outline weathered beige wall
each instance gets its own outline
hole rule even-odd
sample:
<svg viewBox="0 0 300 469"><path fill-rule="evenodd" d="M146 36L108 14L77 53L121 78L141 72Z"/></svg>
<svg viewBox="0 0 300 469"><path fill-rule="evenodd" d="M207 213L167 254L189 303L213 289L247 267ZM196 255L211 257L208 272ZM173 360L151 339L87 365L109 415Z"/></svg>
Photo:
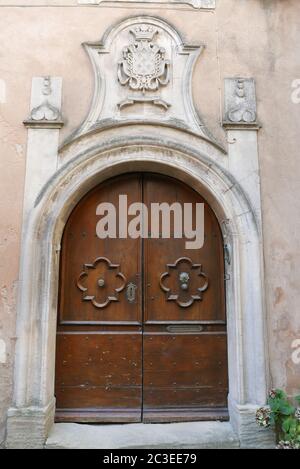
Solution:
<svg viewBox="0 0 300 469"><path fill-rule="evenodd" d="M266 296L268 315L270 360L273 385L287 388L289 393L300 392L300 366L291 361L293 339L300 338L300 315L298 306L300 287L300 166L299 159L300 137L300 104L294 104L291 99L293 80L300 78L300 0L219 0L215 12L198 11L186 6L171 9L164 6L137 8L133 4L117 8L109 6L93 7L76 6L76 0L56 1L26 1L8 0L0 2L0 79L6 83L6 94L0 81L0 318L0 352L4 341L7 351L7 357L0 353L0 443L4 427L6 411L11 398L13 376L12 372L15 337L15 307L17 291L21 219L27 133L21 122L28 114L32 76L50 75L63 77L63 111L67 122L62 132L62 139L76 128L88 110L93 85L90 64L81 45L85 41L96 41L109 26L130 15L147 14L159 16L173 24L189 44L203 42L208 46L196 65L194 80L194 95L197 106L209 129L225 144L225 135L220 125L221 117L223 78L237 75L255 77L257 85L258 115L263 127L259 134L259 152L261 171L265 252ZM13 6L22 4L40 5L28 8Z"/></svg>

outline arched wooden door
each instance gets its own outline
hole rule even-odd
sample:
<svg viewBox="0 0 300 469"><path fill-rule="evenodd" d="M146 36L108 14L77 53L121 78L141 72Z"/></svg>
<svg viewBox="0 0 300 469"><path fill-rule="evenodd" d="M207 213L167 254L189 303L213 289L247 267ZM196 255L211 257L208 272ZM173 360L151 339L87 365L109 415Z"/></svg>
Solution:
<svg viewBox="0 0 300 469"><path fill-rule="evenodd" d="M66 225L62 243L59 305L57 332L55 393L57 402L56 420L79 422L143 422L226 419L228 384L223 245L221 232L216 217L207 203L196 192L177 180L154 174L129 174L105 182L86 195L72 212ZM98 239L96 228L99 218L95 211L101 202L112 203L119 210L119 195L127 195L128 203L143 202L148 207L153 203L205 203L205 242L201 249L186 249L186 238L124 238L124 226L117 229L116 238Z"/></svg>

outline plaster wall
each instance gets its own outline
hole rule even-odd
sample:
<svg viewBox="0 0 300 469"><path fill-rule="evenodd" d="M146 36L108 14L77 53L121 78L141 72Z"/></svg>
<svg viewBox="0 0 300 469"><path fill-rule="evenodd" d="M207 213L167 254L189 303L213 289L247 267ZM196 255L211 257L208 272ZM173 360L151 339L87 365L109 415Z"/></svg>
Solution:
<svg viewBox="0 0 300 469"><path fill-rule="evenodd" d="M230 76L254 77L256 81L258 117L262 127L258 136L262 199L265 266L265 292L267 307L271 378L273 386L286 388L290 395L300 391L300 365L292 361L293 343L300 335L300 315L298 311L298 302L300 286L300 220L298 215L300 210L299 185L300 176L299 153L300 94L292 87L300 77L300 4L298 0L218 0L216 10L197 10L187 5L153 5L106 3L95 6L81 6L75 0L51 1L24 1L9 0L0 2L0 252L0 442L4 439L7 407L11 404L15 334L15 308L18 283L19 255L27 133L21 121L28 116L32 77L45 75L60 76L63 81L63 112L66 123L60 134L61 141L77 128L88 110L93 88L93 76L88 58L81 46L82 42L99 40L109 26L127 17L146 14L160 17L172 24L182 35L186 43L206 43L206 48L196 64L193 81L193 89L195 104L207 126L226 148L228 144L221 126L224 78Z"/></svg>

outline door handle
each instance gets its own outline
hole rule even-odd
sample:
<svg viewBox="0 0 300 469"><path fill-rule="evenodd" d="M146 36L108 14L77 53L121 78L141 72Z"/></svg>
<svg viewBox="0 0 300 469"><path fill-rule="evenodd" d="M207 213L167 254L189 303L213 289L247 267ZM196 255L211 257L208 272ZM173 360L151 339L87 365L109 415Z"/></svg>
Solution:
<svg viewBox="0 0 300 469"><path fill-rule="evenodd" d="M185 291L188 290L188 286L190 278L189 274L186 272L181 272L179 275L180 288Z"/></svg>
<svg viewBox="0 0 300 469"><path fill-rule="evenodd" d="M194 263L190 258L185 257L181 257L173 264L167 264L168 271L161 274L159 282L162 290L166 293L167 301L176 301L178 305L183 308L189 307L196 301L202 301L204 292L208 289L209 284L208 279L202 268L202 265ZM175 275L177 285L175 289L173 281L173 289L164 284L165 280ZM197 279L200 277L202 278L202 286L197 287L195 282L192 282L193 277ZM179 268L183 264L184 271ZM190 295L186 295L189 291ZM204 278L204 285L203 283Z"/></svg>

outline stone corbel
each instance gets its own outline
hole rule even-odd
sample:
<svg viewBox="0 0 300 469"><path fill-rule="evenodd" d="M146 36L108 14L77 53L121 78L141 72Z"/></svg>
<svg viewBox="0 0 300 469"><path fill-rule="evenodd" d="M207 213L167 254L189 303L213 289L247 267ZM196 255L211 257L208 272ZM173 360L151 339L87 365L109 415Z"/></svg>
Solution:
<svg viewBox="0 0 300 469"><path fill-rule="evenodd" d="M30 111L29 117L24 122L24 126L31 128L51 128L60 129L64 124L61 114L61 78L47 76L45 77L37 77L33 78L32 87L32 91Z"/></svg>

